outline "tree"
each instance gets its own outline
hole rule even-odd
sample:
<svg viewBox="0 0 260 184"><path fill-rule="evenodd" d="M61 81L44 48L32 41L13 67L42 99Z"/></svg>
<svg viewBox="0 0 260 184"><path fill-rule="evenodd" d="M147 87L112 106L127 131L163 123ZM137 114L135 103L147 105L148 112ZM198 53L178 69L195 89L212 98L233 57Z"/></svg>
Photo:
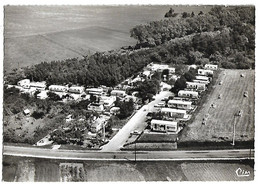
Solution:
<svg viewBox="0 0 260 184"><path fill-rule="evenodd" d="M47 94L49 98L50 99L54 101L58 101L61 100L60 96L52 92L48 92Z"/></svg>
<svg viewBox="0 0 260 184"><path fill-rule="evenodd" d="M177 94L179 90L182 90L186 88L186 81L185 77L181 76L180 78L176 80L174 87L170 89L170 91L176 94L176 92Z"/></svg>

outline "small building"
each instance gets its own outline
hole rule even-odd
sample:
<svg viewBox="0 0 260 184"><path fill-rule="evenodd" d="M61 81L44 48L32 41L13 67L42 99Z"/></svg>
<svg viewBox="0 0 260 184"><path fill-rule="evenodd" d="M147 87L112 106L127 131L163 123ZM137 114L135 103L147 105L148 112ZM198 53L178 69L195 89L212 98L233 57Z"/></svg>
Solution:
<svg viewBox="0 0 260 184"><path fill-rule="evenodd" d="M91 132L93 133L97 133L102 130L102 129L106 124L106 120L103 118L98 118L92 123L91 128Z"/></svg>
<svg viewBox="0 0 260 184"><path fill-rule="evenodd" d="M193 80L193 82L200 83L207 85L209 84L209 81L197 80Z"/></svg>
<svg viewBox="0 0 260 184"><path fill-rule="evenodd" d="M208 76L213 76L213 72L214 73L212 70L198 69L198 73L199 75Z"/></svg>
<svg viewBox="0 0 260 184"><path fill-rule="evenodd" d="M190 98L197 99L199 96L198 92L194 91L191 91L181 90L178 92L178 96L181 97L186 98Z"/></svg>
<svg viewBox="0 0 260 184"><path fill-rule="evenodd" d="M22 87L26 89L30 88L30 79L22 79L24 80L20 80L17 84L17 85Z"/></svg>
<svg viewBox="0 0 260 184"><path fill-rule="evenodd" d="M145 72L144 70L142 74L146 76L148 79L151 75L151 71L147 70L145 70Z"/></svg>
<svg viewBox="0 0 260 184"><path fill-rule="evenodd" d="M126 95L123 100L127 102L129 102L131 99L134 103L135 102L139 99L137 97L130 95Z"/></svg>
<svg viewBox="0 0 260 184"><path fill-rule="evenodd" d="M175 109L171 108L162 108L161 111L161 113L165 115L166 117L171 118L185 118L186 114L186 110Z"/></svg>
<svg viewBox="0 0 260 184"><path fill-rule="evenodd" d="M192 102L188 101L176 100L169 100L168 103L168 107L170 108L174 108L188 110L192 109Z"/></svg>
<svg viewBox="0 0 260 184"><path fill-rule="evenodd" d="M217 70L218 69L218 65L209 64L205 64L204 69L213 70Z"/></svg>
<svg viewBox="0 0 260 184"><path fill-rule="evenodd" d="M55 92L67 92L68 90L68 86L56 85L50 85L49 88L50 91Z"/></svg>
<svg viewBox="0 0 260 184"><path fill-rule="evenodd" d="M110 113L114 115L121 113L120 112L120 107L113 107L110 109Z"/></svg>
<svg viewBox="0 0 260 184"><path fill-rule="evenodd" d="M92 111L101 112L104 110L104 106L102 104L94 103L90 103L88 106L88 110Z"/></svg>
<svg viewBox="0 0 260 184"><path fill-rule="evenodd" d="M200 91L205 91L206 89L206 84L202 83L194 82L186 82L187 88L188 89L192 89Z"/></svg>
<svg viewBox="0 0 260 184"><path fill-rule="evenodd" d="M111 96L113 96L122 97L122 98L126 96L126 92L122 90L112 90L111 92Z"/></svg>
<svg viewBox="0 0 260 184"><path fill-rule="evenodd" d="M100 96L102 95L104 91L103 88L87 88L86 90L87 94L90 94Z"/></svg>
<svg viewBox="0 0 260 184"><path fill-rule="evenodd" d="M24 115L29 116L30 114L30 110L28 109L26 109L23 111Z"/></svg>
<svg viewBox="0 0 260 184"><path fill-rule="evenodd" d="M100 100L99 103L104 105L105 108L111 108L114 104L115 100L116 102L116 97L114 96L109 96L111 97L105 96L100 96Z"/></svg>
<svg viewBox="0 0 260 184"><path fill-rule="evenodd" d="M38 95L37 93L37 98L40 99L44 99L48 98L47 91L41 91Z"/></svg>
<svg viewBox="0 0 260 184"><path fill-rule="evenodd" d="M158 120L152 119L151 122L151 129L152 131L165 132L171 132L176 133L178 130L178 122L174 121L170 121Z"/></svg>
<svg viewBox="0 0 260 184"><path fill-rule="evenodd" d="M211 79L210 77L204 76L195 76L196 79L195 80L205 81L209 83L210 83Z"/></svg>
<svg viewBox="0 0 260 184"><path fill-rule="evenodd" d="M31 82L30 84L30 88L34 88L41 91L46 89L46 82L44 81L40 82Z"/></svg>
<svg viewBox="0 0 260 184"><path fill-rule="evenodd" d="M84 92L85 88L81 86L71 86L68 90L68 92L72 93L81 94Z"/></svg>

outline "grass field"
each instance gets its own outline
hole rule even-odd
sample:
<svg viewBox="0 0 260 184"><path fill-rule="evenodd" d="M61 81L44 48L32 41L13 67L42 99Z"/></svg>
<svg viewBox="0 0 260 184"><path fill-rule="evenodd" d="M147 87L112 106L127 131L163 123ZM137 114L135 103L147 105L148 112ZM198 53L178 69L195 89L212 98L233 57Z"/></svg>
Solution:
<svg viewBox="0 0 260 184"><path fill-rule="evenodd" d="M195 162L181 162L177 161L173 162L168 161L138 162L121 161L117 162L107 161L81 161L42 159L25 158L19 157L4 156L3 159L4 162L3 167L3 181L29 181L45 182L54 181L60 181L60 169L59 165L61 164L83 165L85 173L84 177L85 181L245 181L252 180L254 176L254 171L253 166L248 163L236 161L219 162L215 161L209 162L205 162L199 161ZM249 177L237 177L235 171L239 168L250 172Z"/></svg>
<svg viewBox="0 0 260 184"><path fill-rule="evenodd" d="M14 68L28 66L39 63L43 61L47 61L60 60L69 58L80 57L96 51L105 51L119 48L122 46L134 45L137 41L130 37L130 29L137 25L146 23L150 21L163 19L165 13L172 7L178 13L182 13L183 11L190 12L194 11L195 15L201 11L206 12L210 10L211 6L170 6L165 6L5 6L4 35L4 69L8 72Z"/></svg>
<svg viewBox="0 0 260 184"><path fill-rule="evenodd" d="M181 134L179 142L192 141L215 141L219 142L224 141L232 141L233 135L233 129L234 121L236 121L236 141L248 141L254 139L254 130L255 132L254 123L254 102L255 96L254 98L255 82L254 84L255 70L222 70L220 73L216 83L203 106L196 114L194 121L186 127L187 129ZM202 125L202 120L208 113L208 117L205 125ZM233 116L240 110L244 111L243 112L241 117L237 116ZM248 97L244 97L243 95L246 90L248 93ZM240 74L244 74L246 77L240 77ZM213 109L210 104L214 104L215 106ZM222 81L222 85L218 85L220 81ZM221 95L221 99L218 99L219 94Z"/></svg>

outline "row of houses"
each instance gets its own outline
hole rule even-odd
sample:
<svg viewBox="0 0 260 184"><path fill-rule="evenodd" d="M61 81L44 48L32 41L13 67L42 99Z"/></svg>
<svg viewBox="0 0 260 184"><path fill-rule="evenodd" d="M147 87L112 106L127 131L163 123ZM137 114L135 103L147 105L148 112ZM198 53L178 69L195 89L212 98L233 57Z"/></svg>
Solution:
<svg viewBox="0 0 260 184"><path fill-rule="evenodd" d="M204 69L199 69L198 72L198 76L196 76L196 79L192 82L187 82L187 88L184 90L180 90L178 93L178 97L168 101L167 105L169 106L167 108L163 103L160 110L160 113L167 119L160 120L156 119L152 119L151 122L151 131L163 132L174 133L178 133L179 128L178 123L180 120L183 121L187 120L192 115L188 115L187 112L193 109L192 105L192 101L195 100L199 99L199 94L201 91L205 91L207 89L207 85L211 82L212 78L209 76L213 76L214 71L212 70L216 70L218 69L217 65L205 65Z"/></svg>

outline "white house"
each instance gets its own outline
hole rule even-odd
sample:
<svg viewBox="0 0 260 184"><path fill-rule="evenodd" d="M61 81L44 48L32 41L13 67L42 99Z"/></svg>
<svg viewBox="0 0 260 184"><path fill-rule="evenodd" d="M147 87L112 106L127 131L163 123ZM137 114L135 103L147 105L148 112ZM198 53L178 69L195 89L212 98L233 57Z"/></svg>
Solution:
<svg viewBox="0 0 260 184"><path fill-rule="evenodd" d="M211 79L210 77L202 76L195 76L196 80L206 81L206 82L210 83Z"/></svg>
<svg viewBox="0 0 260 184"><path fill-rule="evenodd" d="M30 116L30 110L28 109L26 109L23 111L24 115L28 116L29 114Z"/></svg>
<svg viewBox="0 0 260 184"><path fill-rule="evenodd" d="M168 103L168 107L171 108L175 108L179 109L190 110L192 108L191 104L192 106L192 102L188 101L176 100L169 100Z"/></svg>
<svg viewBox="0 0 260 184"><path fill-rule="evenodd" d="M88 106L88 110L92 111L101 112L104 110L104 106L101 104L94 103L90 103Z"/></svg>
<svg viewBox="0 0 260 184"><path fill-rule="evenodd" d="M110 109L110 113L114 115L118 114L120 111L120 107L113 107Z"/></svg>
<svg viewBox="0 0 260 184"><path fill-rule="evenodd" d="M143 75L145 75L148 79L150 77L151 73L152 72L148 70L144 70L146 71L143 71Z"/></svg>
<svg viewBox="0 0 260 184"><path fill-rule="evenodd" d="M41 91L38 95L37 93L37 98L40 99L44 99L48 98L47 91Z"/></svg>
<svg viewBox="0 0 260 184"><path fill-rule="evenodd" d="M103 88L87 88L86 91L88 94L96 95L101 96L103 92Z"/></svg>
<svg viewBox="0 0 260 184"><path fill-rule="evenodd" d="M103 118L98 118L92 123L91 127L91 131L92 133L96 133L102 130L102 129L106 124L106 120Z"/></svg>
<svg viewBox="0 0 260 184"><path fill-rule="evenodd" d="M38 90L45 90L46 86L46 82L44 81L40 82L31 82L30 84L30 88L34 88Z"/></svg>
<svg viewBox="0 0 260 184"><path fill-rule="evenodd" d="M111 92L111 96L125 97L126 96L126 92L122 90L112 90Z"/></svg>
<svg viewBox="0 0 260 184"><path fill-rule="evenodd" d="M68 91L68 86L56 85L50 85L49 88L50 91L55 92L64 92Z"/></svg>
<svg viewBox="0 0 260 184"><path fill-rule="evenodd" d="M206 84L202 83L194 82L186 82L187 88L188 89L192 89L201 91L205 91L206 89Z"/></svg>
<svg viewBox="0 0 260 184"><path fill-rule="evenodd" d="M22 79L24 80L20 80L17 84L17 85L27 89L30 88L30 80L28 79Z"/></svg>
<svg viewBox="0 0 260 184"><path fill-rule="evenodd" d="M99 103L104 105L105 106L103 107L110 108L114 105L115 100L116 102L116 97L114 96L109 96L111 97L105 96L100 96L100 102Z"/></svg>
<svg viewBox="0 0 260 184"><path fill-rule="evenodd" d="M169 68L169 66L164 64L156 64L150 63L147 67L151 69L153 71L157 71L162 72L164 70Z"/></svg>
<svg viewBox="0 0 260 184"><path fill-rule="evenodd" d="M193 80L193 82L200 83L207 85L209 84L209 81L197 80Z"/></svg>
<svg viewBox="0 0 260 184"><path fill-rule="evenodd" d="M185 118L186 114L186 110L175 109L169 108L162 108L161 111L161 113L165 115L170 118Z"/></svg>
<svg viewBox="0 0 260 184"><path fill-rule="evenodd" d="M71 86L68 90L68 92L72 93L81 94L84 92L85 88L81 86Z"/></svg>
<svg viewBox="0 0 260 184"><path fill-rule="evenodd" d="M205 64L204 68L206 69L213 70L217 70L218 69L218 65L209 64Z"/></svg>
<svg viewBox="0 0 260 184"><path fill-rule="evenodd" d="M208 76L212 76L213 75L213 71L212 70L198 69L198 73L199 75Z"/></svg>
<svg viewBox="0 0 260 184"><path fill-rule="evenodd" d="M198 92L194 91L189 91L181 90L178 92L178 96L180 97L189 98L198 98L199 96Z"/></svg>
<svg viewBox="0 0 260 184"><path fill-rule="evenodd" d="M151 129L152 131L167 132L171 132L176 133L178 130L178 123L175 121L170 121L158 120L152 119L151 122Z"/></svg>

